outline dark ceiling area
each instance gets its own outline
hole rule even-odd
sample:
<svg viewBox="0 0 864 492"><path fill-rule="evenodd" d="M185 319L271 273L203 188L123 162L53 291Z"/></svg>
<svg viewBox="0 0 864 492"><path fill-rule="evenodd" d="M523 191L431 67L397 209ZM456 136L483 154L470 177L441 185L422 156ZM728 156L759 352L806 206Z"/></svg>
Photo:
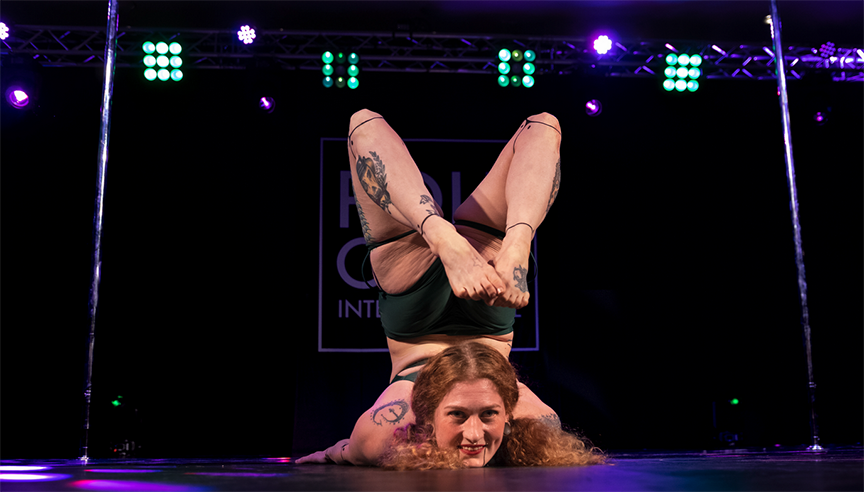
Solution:
<svg viewBox="0 0 864 492"><path fill-rule="evenodd" d="M449 33L510 34L523 36L588 37L601 28L610 30L623 40L701 40L717 42L767 42L771 34L763 21L770 12L770 1L707 1L685 0L648 1L363 1L138 1L120 1L120 22L122 26L157 28L235 29L242 23L249 23L260 29L331 31L400 31ZM830 41L840 46L857 47L864 45L864 1L778 0L778 10L783 23L784 44L819 44ZM0 17L8 24L83 26L98 26L104 23L107 1L4 1L0 7Z"/></svg>

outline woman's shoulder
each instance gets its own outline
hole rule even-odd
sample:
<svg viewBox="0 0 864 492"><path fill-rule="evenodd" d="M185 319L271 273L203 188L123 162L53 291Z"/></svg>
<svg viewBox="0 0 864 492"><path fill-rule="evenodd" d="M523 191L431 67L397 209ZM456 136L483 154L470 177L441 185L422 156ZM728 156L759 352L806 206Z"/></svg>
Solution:
<svg viewBox="0 0 864 492"><path fill-rule="evenodd" d="M375 403L370 409L369 413L369 417L372 422L380 426L401 426L414 422L414 415L410 407L411 398L414 382L403 380L391 384L384 390Z"/></svg>

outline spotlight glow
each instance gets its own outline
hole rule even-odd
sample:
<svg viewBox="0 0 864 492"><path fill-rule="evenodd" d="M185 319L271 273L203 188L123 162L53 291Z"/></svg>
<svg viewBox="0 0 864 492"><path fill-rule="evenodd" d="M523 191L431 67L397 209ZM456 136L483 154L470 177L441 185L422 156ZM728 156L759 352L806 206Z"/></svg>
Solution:
<svg viewBox="0 0 864 492"><path fill-rule="evenodd" d="M509 85L509 78L505 75L499 75L498 79L498 83L500 87L505 87Z"/></svg>
<svg viewBox="0 0 864 492"><path fill-rule="evenodd" d="M161 55L163 56L159 56L156 60L156 64L160 67L165 69L169 64L169 59L167 56Z"/></svg>
<svg viewBox="0 0 864 492"><path fill-rule="evenodd" d="M30 100L29 96L22 88L18 87L11 87L6 90L6 94L5 94L7 101L10 105L16 109L23 109L29 104Z"/></svg>
<svg viewBox="0 0 864 492"><path fill-rule="evenodd" d="M259 103L259 107L263 110L268 113L272 113L275 108L275 101L272 97L260 97Z"/></svg>
<svg viewBox="0 0 864 492"><path fill-rule="evenodd" d="M611 49L612 43L608 36L603 35L595 39L593 44L593 48L597 51L598 54L606 54Z"/></svg>
<svg viewBox="0 0 864 492"><path fill-rule="evenodd" d="M505 62L501 62L500 64L499 62L498 69L499 73L506 75L510 72L510 66L509 64Z"/></svg>
<svg viewBox="0 0 864 492"><path fill-rule="evenodd" d="M324 63L328 65L333 63L334 62L334 58L333 54L329 51L326 51L322 56L322 60Z"/></svg>
<svg viewBox="0 0 864 492"><path fill-rule="evenodd" d="M173 55L179 55L182 50L182 48L180 44L176 42L172 42L169 46L169 52Z"/></svg>
<svg viewBox="0 0 864 492"><path fill-rule="evenodd" d="M157 74L156 70L152 68L147 68L149 69L145 70L144 75L147 80L152 81L156 79L157 75Z"/></svg>
<svg viewBox="0 0 864 492"><path fill-rule="evenodd" d="M156 53L165 55L164 54L168 53L168 47L167 43L163 42L160 42L156 44Z"/></svg>
<svg viewBox="0 0 864 492"><path fill-rule="evenodd" d="M357 78L352 76L348 80L347 84L350 89L355 89L359 86L359 82Z"/></svg>
<svg viewBox="0 0 864 492"><path fill-rule="evenodd" d="M238 38L241 41L245 44L251 44L256 37L255 30L251 28L247 24L241 27L240 31L237 32Z"/></svg>
<svg viewBox="0 0 864 492"><path fill-rule="evenodd" d="M154 53L156 49L155 44L149 41L143 43L143 47L142 45L143 50L146 54L150 54Z"/></svg>
<svg viewBox="0 0 864 492"><path fill-rule="evenodd" d="M505 49L501 49L498 54L498 57L501 62L506 62L510 60L511 58L511 53L509 50Z"/></svg>
<svg viewBox="0 0 864 492"><path fill-rule="evenodd" d="M160 80L164 81L167 81L170 77L170 73L166 68L165 70L164 68L157 71L157 76Z"/></svg>
<svg viewBox="0 0 864 492"><path fill-rule="evenodd" d="M16 481L21 482L44 481L51 481L64 480L69 478L72 476L67 474L53 474L49 473L43 474L13 473L0 473L0 481Z"/></svg>
<svg viewBox="0 0 864 492"><path fill-rule="evenodd" d="M523 66L523 72L527 75L533 75L535 71L535 68L534 64L530 63L525 63Z"/></svg>
<svg viewBox="0 0 864 492"><path fill-rule="evenodd" d="M144 65L148 67L152 67L155 66L156 62L156 58L154 56L150 55L146 55L143 60Z"/></svg>
<svg viewBox="0 0 864 492"><path fill-rule="evenodd" d="M530 50L526 50L523 54L524 60L527 62L534 62L536 58L536 55L534 51Z"/></svg>
<svg viewBox="0 0 864 492"><path fill-rule="evenodd" d="M183 76L183 72L181 70L177 69L173 69L170 73L170 78L175 81L179 81L182 80Z"/></svg>
<svg viewBox="0 0 864 492"><path fill-rule="evenodd" d="M597 116L602 112L602 105L599 100L593 99L588 101L585 106L587 115L592 117Z"/></svg>
<svg viewBox="0 0 864 492"><path fill-rule="evenodd" d="M529 75L525 75L522 79L522 83L526 88L530 88L533 87L534 83L535 82L533 77Z"/></svg>
<svg viewBox="0 0 864 492"><path fill-rule="evenodd" d="M0 40L4 40L8 38L9 34L9 29L6 25L5 23L0 22Z"/></svg>
<svg viewBox="0 0 864 492"><path fill-rule="evenodd" d="M322 82L325 87L328 88L332 87L334 83L333 79L329 76L326 76L323 80Z"/></svg>

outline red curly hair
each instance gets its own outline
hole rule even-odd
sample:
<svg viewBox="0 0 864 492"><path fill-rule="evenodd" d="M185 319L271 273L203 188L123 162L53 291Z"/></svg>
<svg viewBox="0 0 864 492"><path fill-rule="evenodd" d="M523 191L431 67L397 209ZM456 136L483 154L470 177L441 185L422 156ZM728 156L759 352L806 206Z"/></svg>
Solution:
<svg viewBox="0 0 864 492"><path fill-rule="evenodd" d="M508 466L566 466L596 464L605 462L605 456L579 437L537 419L522 418L514 420L513 413L519 397L518 381L515 370L505 357L496 350L480 342L468 342L449 347L430 359L417 376L412 394L411 405L417 421L395 431L393 441L379 463L381 467L394 470L455 469L465 467L457 450L438 447L432 425L435 411L445 396L456 383L484 379L491 381L502 398L512 432L504 437L501 447L496 455L496 462Z"/></svg>

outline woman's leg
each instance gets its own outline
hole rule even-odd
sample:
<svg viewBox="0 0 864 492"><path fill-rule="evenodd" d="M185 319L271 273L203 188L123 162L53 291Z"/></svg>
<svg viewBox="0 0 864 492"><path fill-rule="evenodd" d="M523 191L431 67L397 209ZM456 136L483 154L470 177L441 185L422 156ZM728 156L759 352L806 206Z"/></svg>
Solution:
<svg viewBox="0 0 864 492"><path fill-rule="evenodd" d="M372 257L373 266L384 290L392 279L395 284L405 284L405 267L410 270L407 274L418 279L431 262L428 253L423 258L423 241L431 254L441 259L454 292L458 297L485 301L490 304L505 287L494 268L483 259L465 238L459 235L453 225L441 217L441 208L435 203L425 185L420 172L401 139L379 114L362 109L353 115L350 122L348 146L356 203L367 243L380 241L414 229L424 241L411 237L377 248ZM405 253L411 256L406 264Z"/></svg>
<svg viewBox="0 0 864 492"><path fill-rule="evenodd" d="M487 225L506 232L504 240L492 262L497 272L508 288L496 300L496 305L520 308L528 303L527 274L531 241L537 228L544 219L558 192L560 184L560 153L561 131L557 119L547 112L529 117L519 128L502 151L489 173L466 201L459 207L454 215L456 219L468 220Z"/></svg>

